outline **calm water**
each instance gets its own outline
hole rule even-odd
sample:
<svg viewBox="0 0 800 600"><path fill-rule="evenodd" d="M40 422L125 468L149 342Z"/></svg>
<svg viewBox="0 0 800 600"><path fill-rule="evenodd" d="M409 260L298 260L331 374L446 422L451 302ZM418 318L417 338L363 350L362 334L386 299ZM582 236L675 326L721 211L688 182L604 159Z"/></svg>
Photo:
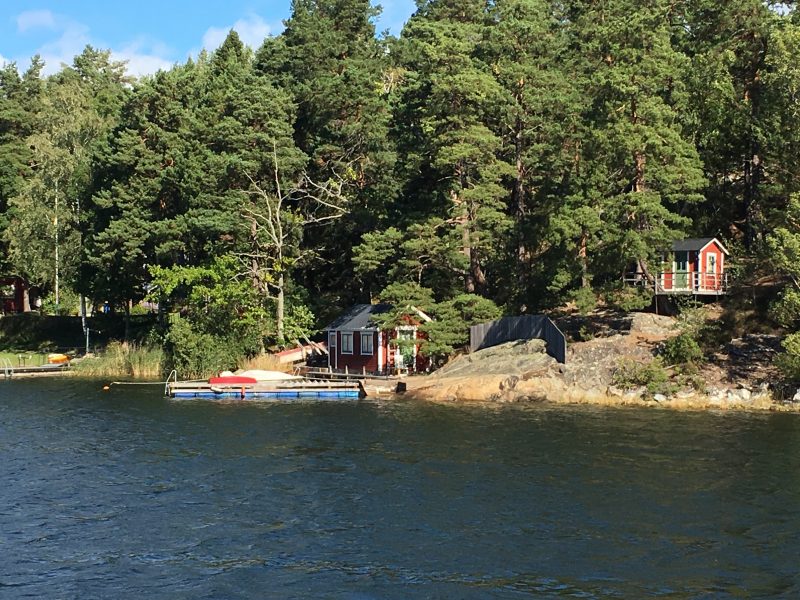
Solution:
<svg viewBox="0 0 800 600"><path fill-rule="evenodd" d="M217 404L201 401L167 402L155 387L99 392L100 384L20 380L0 383L0 598L524 598L535 597L618 598L694 598L800 598L800 416L689 414L660 411L545 407L491 409L430 406L407 402Z"/></svg>

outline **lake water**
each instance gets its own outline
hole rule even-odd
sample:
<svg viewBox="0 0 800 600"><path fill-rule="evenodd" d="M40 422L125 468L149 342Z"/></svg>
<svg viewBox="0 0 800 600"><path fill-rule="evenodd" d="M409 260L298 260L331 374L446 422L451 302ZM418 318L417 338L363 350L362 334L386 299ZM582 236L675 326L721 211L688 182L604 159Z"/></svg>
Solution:
<svg viewBox="0 0 800 600"><path fill-rule="evenodd" d="M223 404L162 399L158 386L100 390L102 383L49 380L0 382L0 598L321 598L374 599L397 598L799 598L800 594L800 416L777 414L720 414L537 405L496 408L436 406L399 400L389 401Z"/></svg>

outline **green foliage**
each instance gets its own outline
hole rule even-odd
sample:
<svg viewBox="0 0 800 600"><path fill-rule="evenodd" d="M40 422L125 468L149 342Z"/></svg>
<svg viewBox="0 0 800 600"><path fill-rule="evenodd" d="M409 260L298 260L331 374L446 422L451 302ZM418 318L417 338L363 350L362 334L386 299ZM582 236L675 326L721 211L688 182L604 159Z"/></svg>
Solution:
<svg viewBox="0 0 800 600"><path fill-rule="evenodd" d="M181 307L186 317L172 324L167 337L172 352L184 357L173 359L175 364L194 372L201 367L206 368L218 364L217 348L223 348L228 361L236 361L240 356L257 354L263 347L263 343L272 322L262 299L254 289L251 282L237 273L237 262L233 256L219 257L210 266L160 268L151 267L153 286L151 300ZM181 348L179 343L188 341L189 331L199 335L203 338L186 348Z"/></svg>
<svg viewBox="0 0 800 600"><path fill-rule="evenodd" d="M779 299L771 305L769 313L771 318L784 327L793 327L797 325L800 320L800 290L791 288L783 291Z"/></svg>
<svg viewBox="0 0 800 600"><path fill-rule="evenodd" d="M580 315L586 315L593 311L597 305L597 296L591 287L582 287L572 292L571 299Z"/></svg>
<svg viewBox="0 0 800 600"><path fill-rule="evenodd" d="M421 352L439 362L450 355L453 351L466 345L469 341L469 326L497 319L502 315L502 311L492 301L474 294L462 294L450 300L439 303L433 309L434 320L422 325L421 329L427 336L427 340L422 344Z"/></svg>
<svg viewBox="0 0 800 600"><path fill-rule="evenodd" d="M604 290L605 303L627 312L649 303L649 291L611 286L632 263L653 273L658 255L678 235L724 235L726 242L741 239L742 263L779 274L788 284L771 315L792 331L800 322L800 120L798 111L800 31L796 2L783 5L755 0L633 3L629 0L551 2L547 0L421 1L398 40L376 35L374 21L380 11L370 0L296 0L283 32L252 53L232 31L218 50L133 83L109 52L89 47L56 74L44 76L40 57L21 76L13 63L0 69L0 271L24 276L47 296L56 285L88 295L91 302L125 306L151 294L164 312L181 311L192 332L213 338L202 346L248 355L281 338L299 337L313 329L311 309L321 315L340 307L381 297L404 310L410 305L441 316L431 331L430 352L440 356L462 344L464 324L498 306L529 313L573 300L584 313L595 304L590 286ZM493 303L483 312L476 300L458 304L464 291ZM682 329L696 341L705 329ZM295 289L307 290L308 299L292 297ZM677 355L693 354L688 344Z"/></svg>
<svg viewBox="0 0 800 600"><path fill-rule="evenodd" d="M615 283L604 288L602 292L603 299L606 304L615 309L624 312L639 311L649 306L653 300L653 295L651 291L643 287L620 284Z"/></svg>
<svg viewBox="0 0 800 600"><path fill-rule="evenodd" d="M668 395L674 392L674 387L670 380L670 375L660 359L656 358L646 363L630 360L622 361L614 372L612 379L613 385L625 389L632 389L644 387L649 395L660 394Z"/></svg>
<svg viewBox="0 0 800 600"><path fill-rule="evenodd" d="M775 361L776 364L786 378L792 381L800 381L800 333L794 333L789 335L781 342L785 352L778 355Z"/></svg>
<svg viewBox="0 0 800 600"><path fill-rule="evenodd" d="M678 387L685 388L691 388L698 392L705 393L707 388L706 381L701 371L696 363L685 363L674 368L675 374L673 380Z"/></svg>
<svg viewBox="0 0 800 600"><path fill-rule="evenodd" d="M292 303L289 308L286 315L285 328L285 339L291 342L309 337L314 331L315 316L311 310L305 305L297 303Z"/></svg>
<svg viewBox="0 0 800 600"><path fill-rule="evenodd" d="M780 299L771 307L771 315L777 322L786 327L796 327L800 321L800 194L795 194L789 200L785 215L785 222L783 226L777 227L767 239L767 259L771 267L779 274L786 278L789 284L782 294Z"/></svg>
<svg viewBox="0 0 800 600"><path fill-rule="evenodd" d="M708 311L706 307L691 299L686 299L680 307L680 312L678 316L676 326L679 331L692 337L698 337L706 326L708 318Z"/></svg>
<svg viewBox="0 0 800 600"><path fill-rule="evenodd" d="M167 333L165 337L165 371L176 370L180 378L206 378L223 370L234 369L241 356L238 340L230 336L224 337L216 335L200 330L189 322L178 315L172 315Z"/></svg>
<svg viewBox="0 0 800 600"><path fill-rule="evenodd" d="M695 338L687 332L684 332L675 337L666 340L662 351L662 355L668 364L695 364L703 360L704 354Z"/></svg>

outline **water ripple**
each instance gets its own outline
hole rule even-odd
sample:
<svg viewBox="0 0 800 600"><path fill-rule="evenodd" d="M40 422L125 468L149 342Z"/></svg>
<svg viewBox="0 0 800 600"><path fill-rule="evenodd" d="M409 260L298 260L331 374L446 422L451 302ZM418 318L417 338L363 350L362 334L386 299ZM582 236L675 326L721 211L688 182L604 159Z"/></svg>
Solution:
<svg viewBox="0 0 800 600"><path fill-rule="evenodd" d="M224 404L164 401L147 391L121 390L103 394L95 383L15 381L0 383L0 596L63 598L511 598L679 598L800 597L795 558L800 546L800 421L795 415L740 415L538 405L525 407L445 407L406 402Z"/></svg>

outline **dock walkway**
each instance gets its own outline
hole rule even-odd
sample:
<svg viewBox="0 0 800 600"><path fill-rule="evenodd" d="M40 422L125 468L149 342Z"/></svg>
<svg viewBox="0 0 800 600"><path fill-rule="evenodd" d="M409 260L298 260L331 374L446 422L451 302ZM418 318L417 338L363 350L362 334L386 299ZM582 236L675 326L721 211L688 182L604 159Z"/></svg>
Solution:
<svg viewBox="0 0 800 600"><path fill-rule="evenodd" d="M207 382L186 382L180 381L167 384L167 396L180 399L202 398L207 399L281 399L285 400L306 399L334 400L339 399L358 399L366 395L362 382L305 380L286 380L284 381L269 381L254 383L239 383L211 384Z"/></svg>

